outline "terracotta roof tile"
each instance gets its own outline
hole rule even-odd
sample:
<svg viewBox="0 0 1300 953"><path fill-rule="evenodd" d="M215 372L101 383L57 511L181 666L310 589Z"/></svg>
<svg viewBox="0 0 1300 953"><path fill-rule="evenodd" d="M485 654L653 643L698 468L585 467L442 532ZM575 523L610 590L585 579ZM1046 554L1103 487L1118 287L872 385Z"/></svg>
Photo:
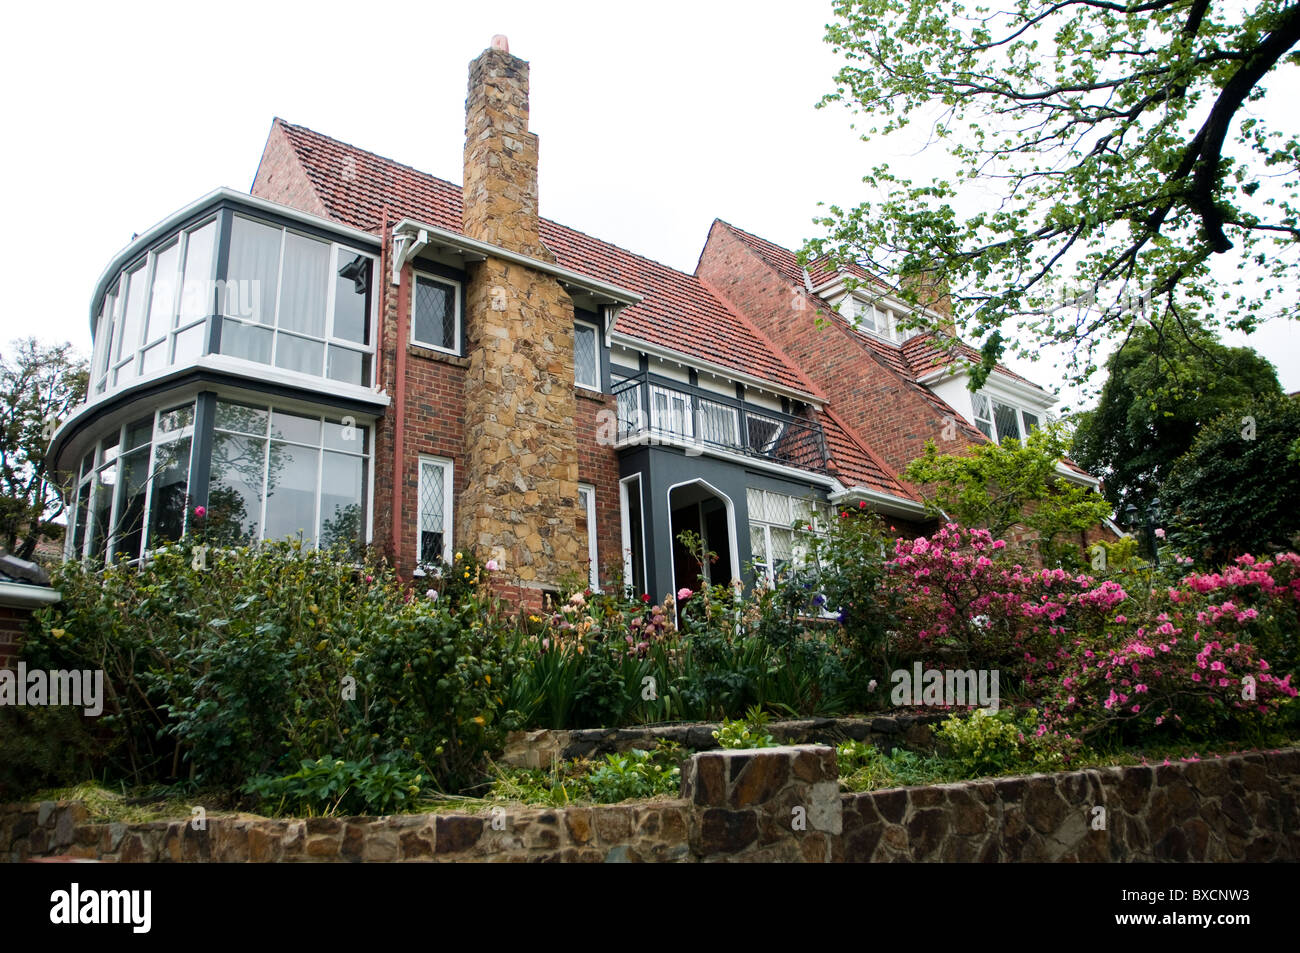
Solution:
<svg viewBox="0 0 1300 953"><path fill-rule="evenodd" d="M632 290L644 297L643 303L622 309L614 329L631 337L739 371L791 390L819 397L815 388L785 355L695 277L544 218L538 223L542 241L561 265L576 272ZM378 234L386 208L391 221L406 217L461 233L461 186L277 118L332 219Z"/></svg>

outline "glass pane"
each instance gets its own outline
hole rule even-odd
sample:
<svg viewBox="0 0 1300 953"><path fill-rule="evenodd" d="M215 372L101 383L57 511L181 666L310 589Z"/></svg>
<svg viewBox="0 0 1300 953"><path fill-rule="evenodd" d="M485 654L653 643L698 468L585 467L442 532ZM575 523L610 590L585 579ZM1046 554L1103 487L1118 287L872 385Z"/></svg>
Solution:
<svg viewBox="0 0 1300 953"><path fill-rule="evenodd" d="M1021 437L1017 411L1014 407L993 401L995 420L999 441L1008 437L1013 437L1017 439Z"/></svg>
<svg viewBox="0 0 1300 953"><path fill-rule="evenodd" d="M155 450L154 483L150 505L149 536L148 548L152 548L178 540L184 535L187 511L189 466L192 442L190 436L158 445Z"/></svg>
<svg viewBox="0 0 1300 953"><path fill-rule="evenodd" d="M143 353L141 375L145 376L163 370L168 364L168 343L164 340L146 349Z"/></svg>
<svg viewBox="0 0 1300 953"><path fill-rule="evenodd" d="M218 429L234 431L264 437L267 433L269 413L265 408L255 407L218 400L216 410L215 425Z"/></svg>
<svg viewBox="0 0 1300 953"><path fill-rule="evenodd" d="M988 397L984 394L980 393L972 394L972 399L974 415L977 420L991 420L991 415Z"/></svg>
<svg viewBox="0 0 1300 953"><path fill-rule="evenodd" d="M232 225L230 255L228 264L222 313L255 324L270 325L274 323L282 230L236 216Z"/></svg>
<svg viewBox="0 0 1300 953"><path fill-rule="evenodd" d="M788 561L792 558L793 550L793 534L791 530L773 527L769 530L772 549L772 558L777 562Z"/></svg>
<svg viewBox="0 0 1300 953"><path fill-rule="evenodd" d="M90 500L91 482L86 480L79 489L77 497L76 510L72 540L72 558L79 558L82 554L87 527L90 517L89 504Z"/></svg>
<svg viewBox="0 0 1300 953"><path fill-rule="evenodd" d="M983 434L991 440L993 435L991 422L983 419L976 419L976 425Z"/></svg>
<svg viewBox="0 0 1300 953"><path fill-rule="evenodd" d="M455 316L454 311L454 287L428 278L417 277L415 288L415 315L413 325L414 340L418 343L441 348L451 349L454 345Z"/></svg>
<svg viewBox="0 0 1300 953"><path fill-rule="evenodd" d="M279 322L278 327L317 337L324 337L325 327L330 248L328 244L288 232L285 238Z"/></svg>
<svg viewBox="0 0 1300 953"><path fill-rule="evenodd" d="M368 450L368 427L354 423L349 425L339 422L326 420L324 427L324 444L326 448L360 454L366 454Z"/></svg>
<svg viewBox="0 0 1300 953"><path fill-rule="evenodd" d="M367 256L355 255L344 249L338 251L338 270L336 280L333 337L364 344L369 344L369 318L371 307L372 260Z"/></svg>
<svg viewBox="0 0 1300 953"><path fill-rule="evenodd" d="M1040 422L1038 416L1025 411L1023 415L1026 434L1031 433L1040 426Z"/></svg>
<svg viewBox="0 0 1300 953"><path fill-rule="evenodd" d="M259 539L262 502L262 490L266 464L267 440L218 432L214 433L206 524L213 539L228 543L249 542Z"/></svg>
<svg viewBox="0 0 1300 953"><path fill-rule="evenodd" d="M90 529L91 533L90 555L102 560L106 557L107 547L107 538L110 526L113 499L116 482L116 464L111 464L97 471L94 479L93 498L93 522Z"/></svg>
<svg viewBox="0 0 1300 953"><path fill-rule="evenodd" d="M628 481L626 485L628 505L628 520L630 549L631 575L630 581L634 594L639 594L647 592L643 528L642 500L640 478Z"/></svg>
<svg viewBox="0 0 1300 953"><path fill-rule="evenodd" d="M175 353L172 363L179 365L191 362L203 354L205 348L207 329L207 323L199 323L183 331L178 332L175 338Z"/></svg>
<svg viewBox="0 0 1300 953"><path fill-rule="evenodd" d="M320 462L320 450L273 442L271 451L268 476L265 538L269 540L282 539L286 537L301 538L305 546L313 544L316 538L317 521L316 516L317 484Z"/></svg>
<svg viewBox="0 0 1300 953"><path fill-rule="evenodd" d="M276 337L275 366L321 377L323 369L324 343L281 333Z"/></svg>
<svg viewBox="0 0 1300 953"><path fill-rule="evenodd" d="M174 243L156 255L145 342L152 342L161 339L171 328L175 308L180 250L179 243Z"/></svg>
<svg viewBox="0 0 1300 953"><path fill-rule="evenodd" d="M106 298L97 321L93 344L92 368L94 385L97 391L100 386L108 358L108 345L111 338L112 316L112 311L115 301L114 297L110 294Z"/></svg>
<svg viewBox="0 0 1300 953"><path fill-rule="evenodd" d="M579 324L575 326L575 376L577 383L590 387L598 387L598 363L597 338L595 329L587 325Z"/></svg>
<svg viewBox="0 0 1300 953"><path fill-rule="evenodd" d="M149 472L150 447L146 447L125 454L121 460L121 482L116 523L115 540L113 544L114 561L136 559L140 554L145 515L145 502Z"/></svg>
<svg viewBox="0 0 1300 953"><path fill-rule="evenodd" d="M359 457L327 452L324 456L321 483L321 523L319 535L321 548L343 546L354 552L364 541L364 459Z"/></svg>
<svg viewBox="0 0 1300 953"><path fill-rule="evenodd" d="M436 531L441 533L444 528L445 490L444 482L445 472L443 467L434 463L425 462L421 464L421 471L419 489L419 519L421 531Z"/></svg>
<svg viewBox="0 0 1300 953"><path fill-rule="evenodd" d="M236 319L226 318L223 324L220 351L224 354L258 363L269 364L271 357L272 332L268 329L254 324L248 324Z"/></svg>
<svg viewBox="0 0 1300 953"><path fill-rule="evenodd" d="M184 273L181 295L179 325L185 325L202 318L206 318L213 310L212 277L212 261L216 229L215 221L188 233L185 256Z"/></svg>
<svg viewBox="0 0 1300 953"><path fill-rule="evenodd" d="M766 510L763 497L763 490L752 488L747 488L747 503L750 520L754 520L761 521L766 519Z"/></svg>
<svg viewBox="0 0 1300 953"><path fill-rule="evenodd" d="M158 429L159 433L168 433L180 430L193 424L194 418L194 404L189 404L167 410L159 415Z"/></svg>
<svg viewBox="0 0 1300 953"><path fill-rule="evenodd" d="M306 444L316 447L321 444L321 422L319 418L296 415L277 410L272 414L271 435L273 439Z"/></svg>
<svg viewBox="0 0 1300 953"><path fill-rule="evenodd" d="M764 526L751 524L750 529L751 552L752 560L760 564L766 565L768 561L768 555L766 549L766 535Z"/></svg>
<svg viewBox="0 0 1300 953"><path fill-rule="evenodd" d="M149 416L131 423L126 429L126 442L122 449L123 453L145 445L151 441L153 433L153 417Z"/></svg>
<svg viewBox="0 0 1300 953"><path fill-rule="evenodd" d="M782 494L772 493L767 493L768 514L767 519L772 522L788 528L794 520L791 504L791 498Z"/></svg>
<svg viewBox="0 0 1300 953"><path fill-rule="evenodd" d="M128 275L126 285L127 291L122 336L115 354L116 358L134 357L139 341L147 299L146 289L147 271L142 265ZM133 372L124 372L120 377L133 377Z"/></svg>
<svg viewBox="0 0 1300 953"><path fill-rule="evenodd" d="M368 386L368 355L346 348L331 345L328 350L328 362L327 375L330 379L360 386Z"/></svg>

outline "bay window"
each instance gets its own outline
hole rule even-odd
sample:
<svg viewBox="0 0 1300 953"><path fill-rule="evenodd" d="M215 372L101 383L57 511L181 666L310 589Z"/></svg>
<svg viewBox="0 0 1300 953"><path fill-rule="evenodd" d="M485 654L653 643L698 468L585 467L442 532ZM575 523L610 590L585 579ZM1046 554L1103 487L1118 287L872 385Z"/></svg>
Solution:
<svg viewBox="0 0 1300 953"><path fill-rule="evenodd" d="M222 311L221 353L246 360L363 387L370 386L374 348L371 334L375 262L371 255L238 215L233 220Z"/></svg>
<svg viewBox="0 0 1300 953"><path fill-rule="evenodd" d="M308 547L356 549L365 543L369 452L369 429L350 420L219 400L216 405L210 472L207 522L212 536L232 544L297 537Z"/></svg>

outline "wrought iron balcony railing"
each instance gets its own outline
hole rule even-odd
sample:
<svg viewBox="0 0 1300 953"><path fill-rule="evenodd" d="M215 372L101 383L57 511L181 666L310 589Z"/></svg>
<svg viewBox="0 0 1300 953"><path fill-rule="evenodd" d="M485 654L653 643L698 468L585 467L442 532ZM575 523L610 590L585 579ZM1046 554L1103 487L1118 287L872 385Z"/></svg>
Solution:
<svg viewBox="0 0 1300 953"><path fill-rule="evenodd" d="M618 407L618 438L620 442L647 439L695 445L764 459L790 467L822 473L827 472L828 458L824 433L819 422L803 417L758 407L682 384L668 382L645 373L619 382L612 389Z"/></svg>

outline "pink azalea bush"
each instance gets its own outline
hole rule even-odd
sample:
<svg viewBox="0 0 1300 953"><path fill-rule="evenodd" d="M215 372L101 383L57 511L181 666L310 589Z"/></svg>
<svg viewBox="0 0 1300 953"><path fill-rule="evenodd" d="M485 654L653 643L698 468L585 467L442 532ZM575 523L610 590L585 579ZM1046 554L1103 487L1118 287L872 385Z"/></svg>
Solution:
<svg viewBox="0 0 1300 953"><path fill-rule="evenodd" d="M895 540L895 557L887 567L886 587L898 600L897 626L892 645L897 657L922 660L927 667L998 668L1004 684L1042 701L1040 732L1078 738L1111 728L1126 736L1183 731L1199 734L1245 731L1274 725L1295 696L1297 609L1300 604L1300 556L1290 553L1259 560L1246 555L1218 573L1192 573L1171 586L1151 588L1149 579L1130 572L1106 578L1054 568L1028 568L1010 560L1004 543L984 531L948 524L929 537Z"/></svg>

